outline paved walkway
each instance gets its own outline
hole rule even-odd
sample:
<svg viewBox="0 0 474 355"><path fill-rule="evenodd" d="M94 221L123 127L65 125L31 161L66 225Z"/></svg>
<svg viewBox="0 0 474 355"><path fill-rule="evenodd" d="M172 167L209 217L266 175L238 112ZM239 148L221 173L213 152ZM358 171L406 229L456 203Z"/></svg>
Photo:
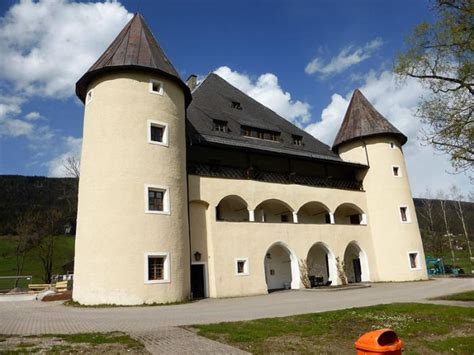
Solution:
<svg viewBox="0 0 474 355"><path fill-rule="evenodd" d="M474 279L439 279L434 281L399 283L386 283L374 284L369 288L339 291L290 291L278 292L267 295L224 299L208 299L186 304L170 306L99 308L77 308L64 306L59 302L39 302L35 301L11 302L0 302L0 334L18 334L27 335L34 334L123 331L143 339L152 334L154 340L147 343L165 344L169 342L171 350L176 342L188 349L193 349L192 353L197 353L201 343L203 352L207 352L203 344L208 342L190 332L175 327L185 325L256 319L268 317L276 317L374 305L383 303L406 302L420 302L441 303L437 301L428 301L427 298L437 297L446 294L474 290ZM213 349L212 345L221 344L213 342L207 353L228 353L229 349Z"/></svg>

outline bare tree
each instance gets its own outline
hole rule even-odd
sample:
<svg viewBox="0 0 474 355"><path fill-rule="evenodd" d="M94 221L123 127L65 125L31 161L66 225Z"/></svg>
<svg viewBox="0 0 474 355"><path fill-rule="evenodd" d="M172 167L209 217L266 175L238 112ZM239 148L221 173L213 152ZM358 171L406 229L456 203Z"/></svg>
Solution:
<svg viewBox="0 0 474 355"><path fill-rule="evenodd" d="M79 179L80 175L80 161L76 157L70 156L69 156L64 163L63 166L66 173L66 176L74 178Z"/></svg>
<svg viewBox="0 0 474 355"><path fill-rule="evenodd" d="M27 253L35 246L38 240L38 235L36 232L37 224L39 220L38 214L30 210L18 216L16 223L15 230L17 234L15 238L15 265L16 271L15 288L18 288L19 279L18 277L22 274Z"/></svg>
<svg viewBox="0 0 474 355"><path fill-rule="evenodd" d="M309 278L309 268L307 263L307 259L302 259L299 261L300 277L301 282L306 289L311 288L311 284Z"/></svg>
<svg viewBox="0 0 474 355"><path fill-rule="evenodd" d="M452 234L450 231L447 215L447 205L448 199L445 193L441 190L439 190L437 196L439 200L439 201L445 228L445 235L448 239L449 244L452 258L453 266L454 268L455 264L455 256L452 239Z"/></svg>
<svg viewBox="0 0 474 355"><path fill-rule="evenodd" d="M50 210L46 211L42 224L41 233L41 242L39 245L39 257L41 261L43 269L43 279L45 283L50 283L52 279L53 269L54 253L56 237L56 232L58 228L58 225L62 218L62 214L59 210L55 209Z"/></svg>
<svg viewBox="0 0 474 355"><path fill-rule="evenodd" d="M463 202L464 197L456 186L452 185L450 192L452 197L455 210L462 227L464 236L465 237L468 250L471 263L473 258L467 226L465 219L464 213Z"/></svg>
<svg viewBox="0 0 474 355"><path fill-rule="evenodd" d="M421 199L422 207L418 212L425 223L427 227L427 232L430 243L432 248L432 252L436 254L442 254L443 248L443 243L441 238L439 234L436 229L435 206L435 202L431 192L428 188L423 199Z"/></svg>

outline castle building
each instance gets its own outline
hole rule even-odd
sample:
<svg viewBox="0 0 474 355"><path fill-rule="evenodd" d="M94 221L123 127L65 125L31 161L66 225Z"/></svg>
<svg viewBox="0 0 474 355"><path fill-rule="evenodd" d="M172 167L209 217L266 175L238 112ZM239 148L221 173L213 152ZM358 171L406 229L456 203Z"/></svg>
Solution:
<svg viewBox="0 0 474 355"><path fill-rule="evenodd" d="M376 110L359 91L355 91L332 149L237 89L216 74L210 74L198 85L194 75L184 83L140 15L136 14L98 60L76 84L76 93L85 105L77 229L73 299L83 304L133 304L178 302L194 297L226 297L263 294L273 290L304 288L301 275L306 270L312 282L322 285L337 285L342 282L339 271L344 269L349 283L427 279L424 255L402 148L408 139Z"/></svg>

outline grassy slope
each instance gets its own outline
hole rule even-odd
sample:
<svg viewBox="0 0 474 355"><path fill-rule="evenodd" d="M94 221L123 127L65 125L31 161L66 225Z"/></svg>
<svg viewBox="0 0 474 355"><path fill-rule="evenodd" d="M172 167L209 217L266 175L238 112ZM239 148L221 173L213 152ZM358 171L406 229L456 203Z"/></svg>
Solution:
<svg viewBox="0 0 474 355"><path fill-rule="evenodd" d="M74 238L70 236L57 236L56 238L54 256L53 269L53 273L62 273L62 265L67 262L73 259L74 253ZM0 237L0 276L14 276L16 273L16 266L14 250L15 244L11 237ZM24 268L22 275L29 275L33 276L32 283L43 283L42 276L43 274L41 261L38 255L38 246L27 253ZM0 280L0 289L11 287L12 281Z"/></svg>
<svg viewBox="0 0 474 355"><path fill-rule="evenodd" d="M434 299L443 300L461 301L468 302L474 302L474 291L466 291L468 292L464 292L452 294L436 298Z"/></svg>
<svg viewBox="0 0 474 355"><path fill-rule="evenodd" d="M470 308L420 304L391 304L360 308L279 318L264 319L258 320L193 326L198 330L198 334L257 354L277 352L295 353L335 353L339 354L354 353L354 342L364 333L375 329L392 328L405 343L406 353L443 353L472 354L474 350L474 309Z"/></svg>

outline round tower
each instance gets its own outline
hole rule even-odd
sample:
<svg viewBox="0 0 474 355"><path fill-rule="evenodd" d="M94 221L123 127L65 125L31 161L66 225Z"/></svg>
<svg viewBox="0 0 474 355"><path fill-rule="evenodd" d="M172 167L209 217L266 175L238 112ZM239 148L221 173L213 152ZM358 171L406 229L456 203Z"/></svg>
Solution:
<svg viewBox="0 0 474 355"><path fill-rule="evenodd" d="M100 58L76 84L76 93L85 105L75 257L73 299L82 304L118 304L122 305L175 302L187 299L190 293L189 247L187 209L185 110L191 99L190 92L156 41L140 14L136 14Z"/></svg>
<svg viewBox="0 0 474 355"><path fill-rule="evenodd" d="M375 109L358 89L353 95L339 132L336 137L333 148L344 160L357 162L367 165L368 169L363 177L363 187L366 192L368 224L371 230L378 272L379 281L395 281L418 280L427 278L424 252L411 191L402 147L407 141L407 137L396 128Z"/></svg>

